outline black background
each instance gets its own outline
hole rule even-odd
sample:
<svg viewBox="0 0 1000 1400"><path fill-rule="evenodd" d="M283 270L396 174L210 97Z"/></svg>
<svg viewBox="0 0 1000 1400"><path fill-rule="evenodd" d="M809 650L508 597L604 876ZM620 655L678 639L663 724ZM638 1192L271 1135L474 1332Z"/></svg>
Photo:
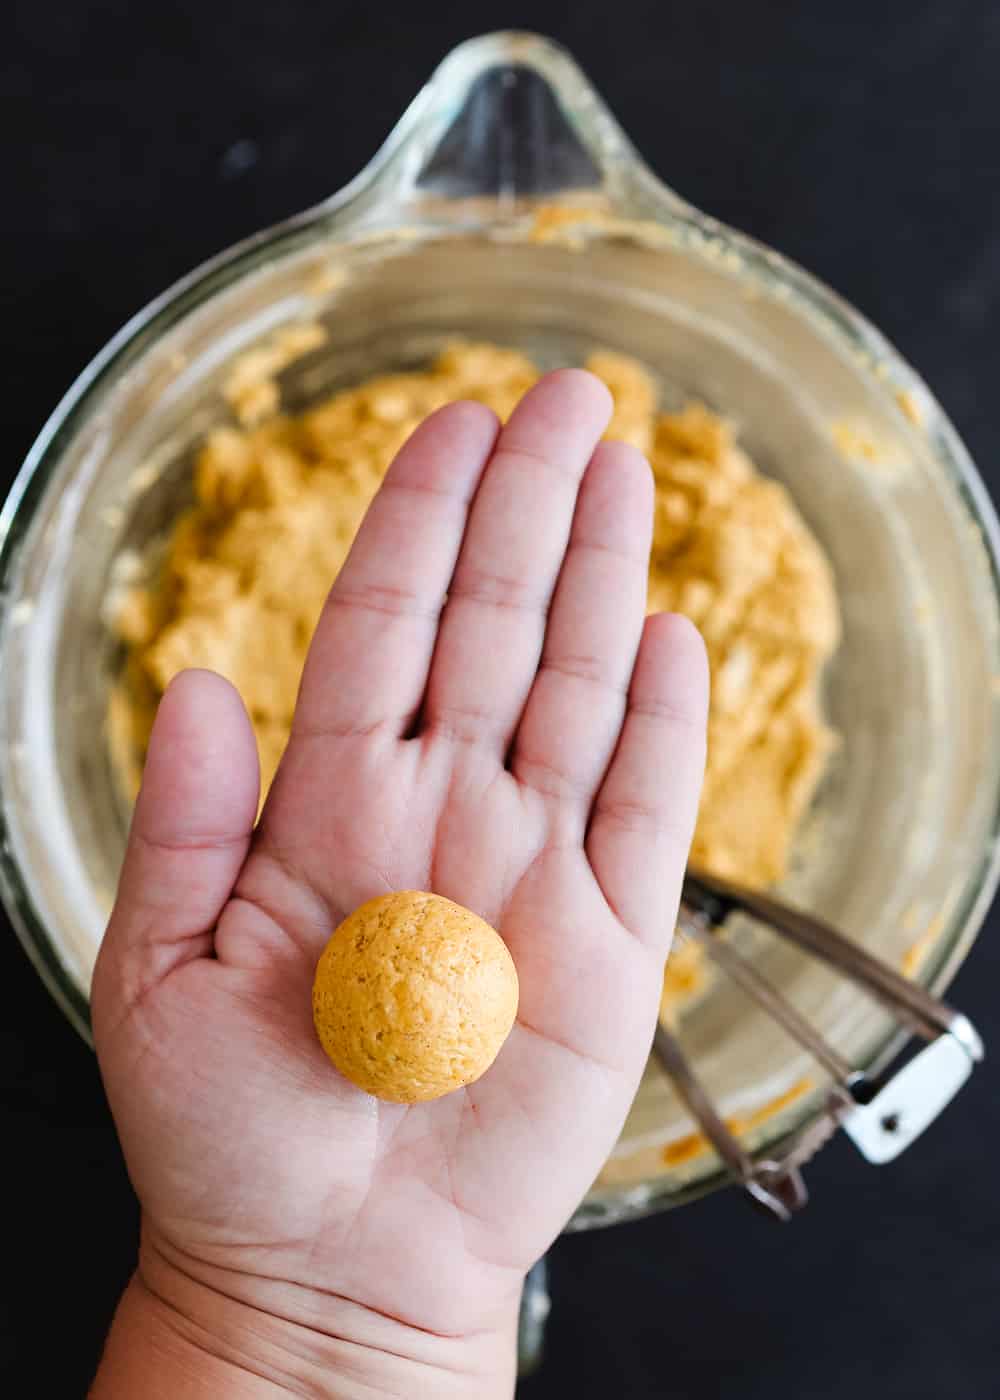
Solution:
<svg viewBox="0 0 1000 1400"><path fill-rule="evenodd" d="M694 203L783 249L857 303L922 370L949 410L995 492L1000 488L996 435L1000 372L1000 12L992 0L871 4L669 3L351 6L314 0L161 0L151 5L17 0L6 12L0 59L0 284L4 307L3 464L8 479L71 377L130 313L193 264L245 234L338 189L371 154L437 60L462 37L511 24L551 32L573 49L654 168ZM551 1257L555 1298L545 1368L522 1388L525 1400L563 1395L814 1400L836 1397L985 1400L1000 1393L1000 1208L996 1192L1000 1107L989 1066L927 1137L893 1167L871 1169L838 1141L808 1171L814 1199L806 1214L784 1230L754 1216L733 1192L639 1224L560 1241ZM32 1395L83 1395L116 1299L134 1261L136 1214L92 1054L65 1024L6 927L0 940L0 1178L4 1207L0 1376L31 1377ZM994 1045L1000 1042L996 916L952 992Z"/></svg>

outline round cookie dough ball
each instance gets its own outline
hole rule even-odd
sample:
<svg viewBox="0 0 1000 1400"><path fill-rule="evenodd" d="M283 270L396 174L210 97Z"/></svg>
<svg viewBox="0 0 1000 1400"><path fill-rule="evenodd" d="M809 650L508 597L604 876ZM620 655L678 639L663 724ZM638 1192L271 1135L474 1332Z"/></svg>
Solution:
<svg viewBox="0 0 1000 1400"><path fill-rule="evenodd" d="M313 1017L320 1042L335 1067L361 1089L387 1101L411 1103L435 1099L478 1079L492 1063L513 1026L518 1006L518 979L511 956L499 935L477 915L445 898L425 892L403 891L373 899L350 914L334 932L318 962L313 989Z"/></svg>

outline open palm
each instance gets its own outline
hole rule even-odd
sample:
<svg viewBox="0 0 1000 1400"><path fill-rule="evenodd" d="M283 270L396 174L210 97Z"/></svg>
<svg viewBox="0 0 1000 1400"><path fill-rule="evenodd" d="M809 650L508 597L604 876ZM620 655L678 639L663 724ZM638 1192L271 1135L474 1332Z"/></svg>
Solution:
<svg viewBox="0 0 1000 1400"><path fill-rule="evenodd" d="M428 419L397 457L331 593L309 654L290 743L256 830L258 770L252 731L236 692L211 672L188 672L171 685L157 719L115 911L95 974L92 1015L102 1069L144 1215L146 1247L194 1277L268 1307L278 1289L283 1310L314 1326L336 1299L448 1336L485 1325L561 1227L599 1169L628 1111L649 1046L702 772L706 674L700 640L681 618L644 616L653 495L649 468L632 448L600 440L612 406L603 385L580 371L561 371L540 381L502 431L484 406L455 404ZM376 1102L336 1074L312 1030L310 992L316 961L334 926L365 899L396 889L430 889L473 909L501 932L519 969L519 1019L494 1065L478 1083L438 1101L409 1107Z"/></svg>

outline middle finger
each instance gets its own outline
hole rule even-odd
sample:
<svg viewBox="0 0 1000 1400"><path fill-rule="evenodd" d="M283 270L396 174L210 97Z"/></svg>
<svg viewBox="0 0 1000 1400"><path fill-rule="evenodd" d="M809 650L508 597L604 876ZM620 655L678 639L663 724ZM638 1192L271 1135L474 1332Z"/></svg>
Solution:
<svg viewBox="0 0 1000 1400"><path fill-rule="evenodd" d="M608 389L594 376L582 370L560 370L544 377L523 399L502 432L477 492L441 623L430 673L424 711L425 729L461 741L482 744L503 758L515 731L539 663L548 608L568 542L581 478L610 418L612 403Z"/></svg>

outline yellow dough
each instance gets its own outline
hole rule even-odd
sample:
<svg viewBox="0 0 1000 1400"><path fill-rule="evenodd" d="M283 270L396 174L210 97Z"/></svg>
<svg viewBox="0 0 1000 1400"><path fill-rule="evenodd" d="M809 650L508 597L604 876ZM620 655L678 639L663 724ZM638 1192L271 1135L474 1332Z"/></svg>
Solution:
<svg viewBox="0 0 1000 1400"><path fill-rule="evenodd" d="M413 1103L435 1099L478 1080L492 1064L515 1022L519 1002L516 969L504 942L490 926L472 912L435 894L406 891L375 898L351 913L335 931L318 962L313 989L313 1016L320 1043L336 1068L361 1089L387 1101Z"/></svg>
<svg viewBox="0 0 1000 1400"><path fill-rule="evenodd" d="M286 744L305 654L323 602L393 454L427 413L456 398L479 399L505 418L541 371L517 351L486 344L456 344L444 351L428 369L373 378L295 417L278 414L255 426L228 426L209 434L195 465L195 505L177 524L155 581L127 595L117 623L129 651L123 687L115 698L111 727L122 765L144 753L155 704L172 675L188 665L215 668L236 684L251 714L259 745L265 792ZM659 413L654 383L640 363L601 351L587 365L607 382L616 402L609 436L628 440L648 455L656 478L655 530L649 580L649 608L683 611L699 625L706 639L712 675L707 773L691 859L709 871L755 886L770 885L786 872L792 841L833 744L818 700L821 671L839 640L838 608L829 564L782 486L761 476L736 442L731 425L695 402L678 413ZM679 944L667 967L663 1006L667 1014L699 991L705 976L696 946Z"/></svg>

